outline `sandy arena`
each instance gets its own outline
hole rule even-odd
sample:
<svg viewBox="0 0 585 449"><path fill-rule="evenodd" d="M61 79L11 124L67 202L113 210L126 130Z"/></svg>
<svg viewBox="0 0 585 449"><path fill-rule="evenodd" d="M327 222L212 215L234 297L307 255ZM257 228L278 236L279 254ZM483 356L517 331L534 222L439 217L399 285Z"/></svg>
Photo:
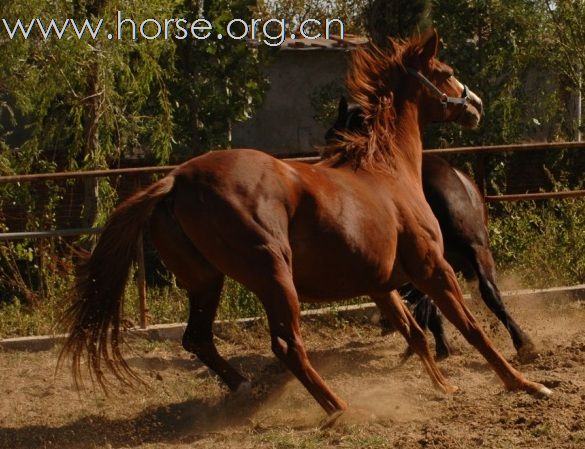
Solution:
<svg viewBox="0 0 585 449"><path fill-rule="evenodd" d="M467 449L471 447L560 449L585 448L585 303L558 299L547 303L531 298L521 301L509 301L510 310L539 346L540 356L531 363L518 366L511 343L501 325L476 301L470 305L504 354L531 379L541 382L553 390L553 397L541 401L522 393L508 393L480 356L449 326L449 337L459 353L439 365L462 391L449 397L435 391L416 356L403 365L398 364L406 343L398 334L382 337L378 328L363 319L347 322L331 317L303 319L303 331L312 362L333 389L353 407L331 429L321 430L318 423L326 416L297 380L292 377L271 354L268 333L262 323L245 330L234 326L219 337L219 349L255 383L252 392L236 395L230 394L200 362L181 349L179 342L132 341L127 357L150 387L136 389L113 387L108 397L89 387L79 395L73 388L67 371L54 375L57 350L36 353L0 352L0 448L214 448L420 448Z"/></svg>

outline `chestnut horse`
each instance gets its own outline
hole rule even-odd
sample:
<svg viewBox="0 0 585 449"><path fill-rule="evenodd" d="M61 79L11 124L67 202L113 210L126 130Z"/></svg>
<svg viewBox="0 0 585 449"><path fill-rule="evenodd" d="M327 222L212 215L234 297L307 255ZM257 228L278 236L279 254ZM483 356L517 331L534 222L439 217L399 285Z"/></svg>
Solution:
<svg viewBox="0 0 585 449"><path fill-rule="evenodd" d="M75 300L64 316L69 332L60 357L71 356L74 379L78 382L83 359L98 383L105 387L105 368L124 381L136 376L123 359L121 351L121 298L141 231L147 227L160 256L190 296L190 314L182 343L235 391L249 382L219 354L213 341L212 328L225 274L235 279L257 294L266 311L274 354L291 370L333 421L348 405L329 388L310 363L300 334L300 300L315 302L369 294L416 351L436 386L447 394L456 390L438 369L422 331L394 289L408 281L430 296L466 339L483 355L509 390L521 390L541 396L551 394L545 386L528 380L502 357L465 305L454 272L443 256L443 243L438 223L424 197L421 181L422 147L420 129L427 121L456 121L464 126L476 126L480 119L481 100L475 95L460 97L466 91L448 66L436 60L439 40L436 33L401 43L392 41L386 51L371 46L354 51L347 88L364 112L369 134L347 134L342 141L328 148L327 160L316 166L298 162L285 162L255 150L215 151L188 161L159 181L122 203L112 214L92 254L79 272ZM428 84L441 91L439 96Z"/></svg>
<svg viewBox="0 0 585 449"><path fill-rule="evenodd" d="M481 193L473 181L463 173L449 165L444 159L423 152L422 167L422 181L425 197L439 223L445 246L445 258L455 270L460 272L468 279L477 276L482 300L502 323L509 333L520 358L525 360L535 357L535 347L529 336L523 331L506 309L496 282L496 274L495 263L489 245L489 237L487 225L487 209ZM437 359L449 357L450 349L444 330L440 313L428 296L408 284L399 289L400 294L413 306L414 315L421 327L430 329L435 339ZM357 104L349 104L343 96L339 103L337 120L325 135L327 143L334 143L340 131L365 132L363 113ZM382 321L383 327L389 328L389 323ZM410 347L407 356L413 352Z"/></svg>

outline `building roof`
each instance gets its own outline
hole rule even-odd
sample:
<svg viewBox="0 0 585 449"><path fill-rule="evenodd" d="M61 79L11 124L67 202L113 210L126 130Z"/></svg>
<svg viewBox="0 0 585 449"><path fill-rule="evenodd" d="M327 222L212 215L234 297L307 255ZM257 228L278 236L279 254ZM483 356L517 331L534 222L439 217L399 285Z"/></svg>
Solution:
<svg viewBox="0 0 585 449"><path fill-rule="evenodd" d="M366 37L349 34L345 34L343 39L338 36L332 36L328 39L322 38L313 39L303 38L287 38L280 47L280 51L305 51L318 50L341 51L353 49L368 42Z"/></svg>

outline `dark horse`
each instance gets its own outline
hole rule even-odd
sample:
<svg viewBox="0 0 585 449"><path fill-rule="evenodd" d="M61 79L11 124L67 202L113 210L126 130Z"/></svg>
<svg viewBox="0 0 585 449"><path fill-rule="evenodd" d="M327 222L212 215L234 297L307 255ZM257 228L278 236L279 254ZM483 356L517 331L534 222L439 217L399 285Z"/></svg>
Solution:
<svg viewBox="0 0 585 449"><path fill-rule="evenodd" d="M122 203L112 214L92 254L80 270L74 301L64 317L69 333L60 356L71 356L74 379L79 382L82 359L86 360L93 377L104 387L106 368L123 380L131 380L134 373L124 361L121 351L121 298L141 231L146 227L161 257L189 294L191 308L182 346L194 353L234 391L249 382L219 354L213 341L212 328L225 274L235 279L257 294L266 311L274 353L291 371L333 420L348 406L326 384L309 362L300 331L300 300L316 302L369 294L420 357L437 388L448 393L457 391L441 373L431 353L424 334L394 289L409 282L431 297L443 314L489 362L508 390L521 390L540 396L551 394L545 386L528 380L499 353L465 305L454 271L443 256L443 245L439 225L424 197L421 180L422 148L420 129L426 123L439 120L454 121L471 128L480 122L481 101L475 95L462 99L461 94L466 91L448 66L436 60L439 38L434 32L425 37L402 43L390 42L387 51L368 46L354 52L346 87L363 110L371 133L350 135L328 148L327 159L317 165L281 161L257 150L215 151L188 161L160 180ZM421 86L421 76L446 94L439 97L429 88Z"/></svg>
<svg viewBox="0 0 585 449"><path fill-rule="evenodd" d="M422 181L424 194L440 226L444 241L446 259L456 271L461 272L468 280L475 274L478 280L481 296L485 303L507 329L520 358L524 360L535 356L535 348L530 338L507 312L496 283L495 263L490 249L487 225L487 210L481 193L473 181L463 173L449 165L444 159L423 152L422 167ZM413 306L415 318L422 327L430 329L435 338L437 359L449 357L450 349L444 330L440 313L429 297L410 285L406 285L398 290ZM331 144L338 138L339 132L366 132L362 111L357 104L349 104L343 96L339 104L337 121L326 133L326 141Z"/></svg>

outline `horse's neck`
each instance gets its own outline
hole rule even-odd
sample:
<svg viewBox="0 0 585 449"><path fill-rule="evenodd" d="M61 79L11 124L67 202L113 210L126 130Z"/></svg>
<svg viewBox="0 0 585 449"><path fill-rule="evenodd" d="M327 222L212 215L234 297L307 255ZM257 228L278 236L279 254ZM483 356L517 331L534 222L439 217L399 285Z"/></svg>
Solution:
<svg viewBox="0 0 585 449"><path fill-rule="evenodd" d="M413 103L407 102L401 108L397 118L397 123L395 141L395 149L399 160L406 170L411 171L417 179L422 180L422 143L420 119L417 105Z"/></svg>

